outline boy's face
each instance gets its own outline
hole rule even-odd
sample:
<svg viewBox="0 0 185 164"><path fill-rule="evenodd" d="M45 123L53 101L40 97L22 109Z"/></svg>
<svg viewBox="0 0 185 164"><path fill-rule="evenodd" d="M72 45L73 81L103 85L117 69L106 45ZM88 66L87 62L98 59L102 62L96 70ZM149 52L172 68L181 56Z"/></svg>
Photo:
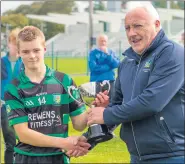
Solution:
<svg viewBox="0 0 185 164"><path fill-rule="evenodd" d="M46 50L46 48L44 47L42 42L40 38L38 38L31 41L20 41L19 46L19 56L21 57L24 64L27 69L34 70L39 69L44 63L44 54Z"/></svg>
<svg viewBox="0 0 185 164"><path fill-rule="evenodd" d="M8 45L9 51L9 55L12 57L18 57L16 44L12 42L9 42Z"/></svg>

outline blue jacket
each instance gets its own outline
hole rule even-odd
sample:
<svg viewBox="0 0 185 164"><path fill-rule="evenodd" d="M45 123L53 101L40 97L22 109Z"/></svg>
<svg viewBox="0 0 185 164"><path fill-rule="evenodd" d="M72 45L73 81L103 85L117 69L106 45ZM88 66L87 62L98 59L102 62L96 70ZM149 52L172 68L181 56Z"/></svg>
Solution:
<svg viewBox="0 0 185 164"><path fill-rule="evenodd" d="M115 80L115 74L114 69L118 67L119 63L119 59L115 56L115 54L112 50L108 49L108 55L102 51L98 49L94 49L90 52L89 59L90 77L90 81L96 81L111 80Z"/></svg>
<svg viewBox="0 0 185 164"><path fill-rule="evenodd" d="M120 65L118 69L118 76L115 83L115 91L112 102L105 110L103 114L105 123L108 125L118 124L122 124L120 132L120 137L126 144L131 155L135 155L138 159L143 160L149 159L184 155L184 103L184 47L181 46L167 39L162 29L156 37L149 48L143 53L142 57L137 54L130 48L124 52L125 57Z"/></svg>
<svg viewBox="0 0 185 164"><path fill-rule="evenodd" d="M10 83L12 80L14 78L18 76L22 65L22 61L20 57L16 62L13 73L11 67L11 62L9 61L8 56L9 53L7 53L7 55L1 58L1 100L4 100L4 94L6 90L6 85Z"/></svg>

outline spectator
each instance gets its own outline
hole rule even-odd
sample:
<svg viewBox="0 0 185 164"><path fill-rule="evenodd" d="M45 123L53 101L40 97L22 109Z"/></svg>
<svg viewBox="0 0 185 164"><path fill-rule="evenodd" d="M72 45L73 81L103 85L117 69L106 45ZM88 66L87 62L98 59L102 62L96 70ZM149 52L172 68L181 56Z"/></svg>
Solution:
<svg viewBox="0 0 185 164"><path fill-rule="evenodd" d="M97 39L97 42L98 48L93 49L90 53L89 55L89 59L90 77L90 81L93 82L101 82L108 79L111 85L111 90L109 94L110 98L111 96L113 91L113 87L115 79L115 74L114 69L118 67L119 65L119 59L118 59L113 51L107 47L108 38L106 35L102 34L100 34ZM96 92L99 93L97 92L101 91L99 87ZM97 86L99 86L98 84Z"/></svg>
<svg viewBox="0 0 185 164"><path fill-rule="evenodd" d="M4 94L6 90L6 86L10 83L12 79L16 78L19 74L22 65L22 61L19 57L17 53L16 44L16 38L20 29L16 28L11 31L8 38L8 46L9 52L7 52L7 54L1 58L1 123L2 131L4 139L5 145L5 154L4 158L5 164L12 164L13 162L13 147L15 146L16 142L15 136L14 132L12 128L8 126L8 121L7 114L4 102Z"/></svg>

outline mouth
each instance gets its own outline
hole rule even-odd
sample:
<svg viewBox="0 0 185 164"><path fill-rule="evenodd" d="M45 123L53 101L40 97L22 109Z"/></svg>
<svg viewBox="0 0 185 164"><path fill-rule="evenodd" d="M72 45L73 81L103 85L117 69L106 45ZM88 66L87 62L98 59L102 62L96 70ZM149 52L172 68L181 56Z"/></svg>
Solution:
<svg viewBox="0 0 185 164"><path fill-rule="evenodd" d="M131 39L131 43L134 45L139 43L142 39Z"/></svg>

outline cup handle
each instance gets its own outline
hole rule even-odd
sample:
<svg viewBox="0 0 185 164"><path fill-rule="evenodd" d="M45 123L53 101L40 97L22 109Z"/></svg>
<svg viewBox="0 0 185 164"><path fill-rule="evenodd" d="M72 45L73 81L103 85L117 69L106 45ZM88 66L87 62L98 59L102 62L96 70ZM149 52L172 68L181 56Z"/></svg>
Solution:
<svg viewBox="0 0 185 164"><path fill-rule="evenodd" d="M71 90L77 90L79 89L74 86L69 86L67 87L68 89L68 93L72 99L81 104L83 102L81 102L74 98L72 94L71 95Z"/></svg>
<svg viewBox="0 0 185 164"><path fill-rule="evenodd" d="M110 82L107 80L105 80L101 82L100 85L103 86L106 84L108 84L108 94L110 90Z"/></svg>

